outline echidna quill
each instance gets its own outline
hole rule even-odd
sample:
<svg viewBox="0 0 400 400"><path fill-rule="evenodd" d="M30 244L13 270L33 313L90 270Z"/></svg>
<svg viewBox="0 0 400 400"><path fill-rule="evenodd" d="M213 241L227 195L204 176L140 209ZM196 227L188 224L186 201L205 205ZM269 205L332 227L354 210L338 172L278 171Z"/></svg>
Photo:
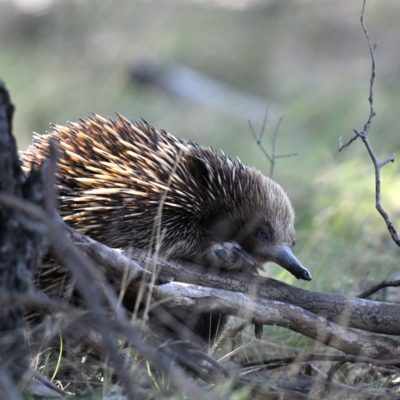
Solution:
<svg viewBox="0 0 400 400"><path fill-rule="evenodd" d="M23 167L28 171L32 163L37 164L48 157L48 137L54 138L61 154L58 166L58 179L60 214L69 225L83 233L111 247L128 247L147 248L155 241L156 224L160 223L163 234L160 249L171 258L188 260L202 265L227 269L257 271L265 262L272 261L286 269L299 279L311 280L311 275L294 256L291 250L294 243L294 210L286 194L279 185L256 170L215 151L188 141L180 140L163 130L157 130L146 122L134 122L119 115L119 121L94 116L66 126L55 126L52 132L43 136L36 135L33 143L22 156Z"/></svg>

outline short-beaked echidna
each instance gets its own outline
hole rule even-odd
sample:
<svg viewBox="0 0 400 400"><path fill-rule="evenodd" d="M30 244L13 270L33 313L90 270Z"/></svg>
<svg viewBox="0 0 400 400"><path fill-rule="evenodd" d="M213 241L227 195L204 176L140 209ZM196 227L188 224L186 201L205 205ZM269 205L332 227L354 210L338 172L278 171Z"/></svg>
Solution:
<svg viewBox="0 0 400 400"><path fill-rule="evenodd" d="M54 139L60 152L58 167L58 181L60 214L70 226L111 247L125 248L129 246L147 248L160 239L160 250L171 258L182 259L213 267L256 270L263 262L274 261L300 279L311 280L311 275L293 255L291 248L294 243L294 212L289 199L280 186L257 170L231 159L223 154L187 141L178 139L163 130L157 130L146 122L134 122L119 115L119 120L106 119L96 115L65 126L54 126L52 132L46 135L36 135L33 143L21 157L24 169L29 171L32 163L37 164L48 157L49 137ZM158 225L161 229L162 237L154 238Z"/></svg>

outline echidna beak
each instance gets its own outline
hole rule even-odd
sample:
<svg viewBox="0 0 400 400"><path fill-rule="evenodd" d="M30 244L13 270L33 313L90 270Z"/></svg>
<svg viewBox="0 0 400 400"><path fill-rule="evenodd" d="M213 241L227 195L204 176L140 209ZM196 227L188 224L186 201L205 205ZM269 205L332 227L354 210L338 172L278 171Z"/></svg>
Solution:
<svg viewBox="0 0 400 400"><path fill-rule="evenodd" d="M302 265L297 259L294 255L291 250L288 246L284 245L285 246L281 246L275 254L273 261L294 275L297 279L301 279L309 281L312 279L311 273L304 267Z"/></svg>

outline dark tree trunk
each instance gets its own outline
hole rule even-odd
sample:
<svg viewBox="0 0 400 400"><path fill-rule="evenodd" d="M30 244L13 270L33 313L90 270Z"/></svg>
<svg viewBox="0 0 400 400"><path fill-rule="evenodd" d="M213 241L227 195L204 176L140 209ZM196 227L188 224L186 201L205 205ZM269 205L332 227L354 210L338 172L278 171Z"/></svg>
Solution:
<svg viewBox="0 0 400 400"><path fill-rule="evenodd" d="M47 231L43 224L22 213L5 206L0 202L0 295L24 293L30 291L31 271L39 265L48 248L48 239ZM14 108L4 85L0 80L0 196L15 196L21 199L43 206L45 198L45 165L31 172L29 178L25 177L20 167L15 138L12 134L12 120ZM11 306L0 307L0 398L10 398L9 390L19 381L29 365L27 350L24 335L24 310L22 306L16 303Z"/></svg>

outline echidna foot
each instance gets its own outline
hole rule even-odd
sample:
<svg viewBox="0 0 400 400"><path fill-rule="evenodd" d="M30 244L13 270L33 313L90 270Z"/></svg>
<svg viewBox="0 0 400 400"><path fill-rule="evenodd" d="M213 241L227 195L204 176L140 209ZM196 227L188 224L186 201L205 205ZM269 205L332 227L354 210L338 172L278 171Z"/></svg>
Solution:
<svg viewBox="0 0 400 400"><path fill-rule="evenodd" d="M209 252L202 257L201 263L208 266L228 270L240 270L258 273L257 269L263 269L262 265L242 248L240 245L235 242L226 242L222 243L215 243L210 247Z"/></svg>

